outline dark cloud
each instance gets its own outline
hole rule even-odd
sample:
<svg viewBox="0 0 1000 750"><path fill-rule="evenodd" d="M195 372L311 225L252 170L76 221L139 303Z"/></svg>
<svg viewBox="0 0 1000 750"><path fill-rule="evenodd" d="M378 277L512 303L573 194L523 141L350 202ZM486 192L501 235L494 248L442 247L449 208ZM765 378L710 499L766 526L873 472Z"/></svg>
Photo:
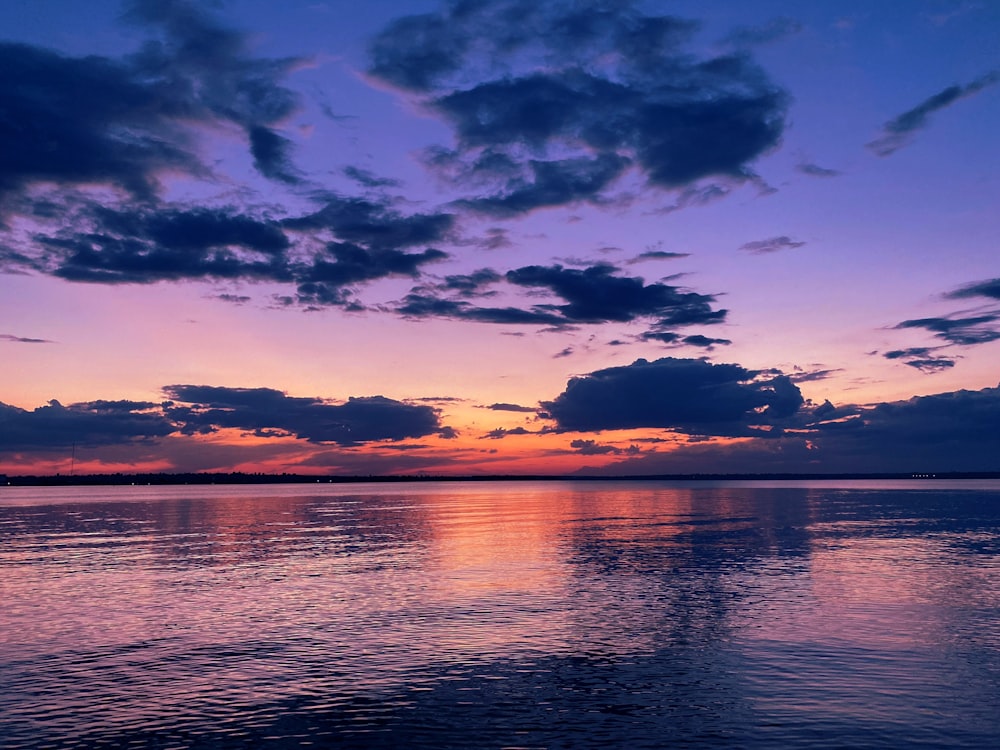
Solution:
<svg viewBox="0 0 1000 750"><path fill-rule="evenodd" d="M483 295L483 288L496 284L501 277L488 268L467 276L447 277L443 284L418 286L395 308L399 313L412 318L438 317L503 324L538 324L561 328L573 325L648 320L651 326L648 337L674 340L678 337L668 331L678 327L719 323L725 319L727 311L713 309L714 296L701 294L662 283L645 284L642 278L616 275L620 270L611 264L602 263L582 269L566 269L562 265L521 267L507 272L502 278L509 285L534 290L544 290L556 298L551 302L537 302L528 309L514 307L478 307L466 301L470 297Z"/></svg>
<svg viewBox="0 0 1000 750"><path fill-rule="evenodd" d="M182 251L231 246L238 246L267 255L279 255L289 247L289 240L276 222L242 215L225 209L196 209L182 210L165 208L155 211L142 211L126 212L107 209L95 209L102 228L122 236L147 240L166 250Z"/></svg>
<svg viewBox="0 0 1000 750"><path fill-rule="evenodd" d="M796 433L787 432L773 439L741 441L724 445L713 441L691 443L680 448L645 455L637 459L604 467L601 471L607 474L821 472L839 473L890 472L995 471L1000 453L1000 387L973 391L957 391L868 406L850 406L834 409L828 403L815 409L812 416L818 419L811 427Z"/></svg>
<svg viewBox="0 0 1000 750"><path fill-rule="evenodd" d="M709 324L719 322L725 318L726 310L713 310L711 306L716 297L682 290L678 287L661 283L645 284L641 277L616 276L618 269L612 265L602 263L583 269L568 269L561 266L529 266L509 271L505 278L512 284L523 287L547 289L567 303L537 307L558 311L567 321L583 323L612 321L625 322L641 318L654 318L656 328L668 328L696 324Z"/></svg>
<svg viewBox="0 0 1000 750"><path fill-rule="evenodd" d="M436 287L439 291L452 292L464 297L481 296L488 296L492 293L483 289L504 279L499 273L492 269L484 268L471 273L446 276L441 284Z"/></svg>
<svg viewBox="0 0 1000 750"><path fill-rule="evenodd" d="M28 253L23 252L11 246L0 243L0 272L12 275L25 275L33 271L44 271L43 265L35 252ZM4 229L2 216L0 216L0 232Z"/></svg>
<svg viewBox="0 0 1000 750"><path fill-rule="evenodd" d="M908 143L915 132L927 126L929 117L932 113L945 108L964 98L971 96L1000 81L1000 72L992 71L964 85L952 85L925 100L915 107L885 123L880 136L866 145L879 157L890 155Z"/></svg>
<svg viewBox="0 0 1000 750"><path fill-rule="evenodd" d="M683 346L694 346L710 350L717 345L728 345L733 342L728 339L706 337L700 334L685 336L672 331L661 329L656 329L640 334L639 341L656 341L676 347ZM623 342L613 341L611 345L619 345Z"/></svg>
<svg viewBox="0 0 1000 750"><path fill-rule="evenodd" d="M730 194L733 188L731 186L717 183L710 183L690 186L680 191L672 204L657 209L656 213L666 215L685 208L703 206L723 198Z"/></svg>
<svg viewBox="0 0 1000 750"><path fill-rule="evenodd" d="M288 141L274 131L272 127L292 114L298 106L298 97L279 83L304 60L297 58L270 60L250 56L246 34L219 25L204 9L203 5L185 0L129 0L127 18L160 31L160 38L145 45L135 57L135 63L145 75L157 76L168 83L173 90L184 91L186 102L197 106L217 119L228 120L243 127L249 140L255 163L262 174L284 181L294 181L288 166Z"/></svg>
<svg viewBox="0 0 1000 750"><path fill-rule="evenodd" d="M440 77L454 72L460 67L462 55L467 51L470 40L465 29L448 17L431 13L404 17L393 21L372 42L369 52L371 59L370 73L403 89L422 91L430 89L434 81ZM455 4L453 14L456 19L461 19L465 15L460 7Z"/></svg>
<svg viewBox="0 0 1000 750"><path fill-rule="evenodd" d="M176 425L152 403L127 401L98 401L72 404L66 407L54 400L45 406L29 411L0 403L0 451L8 452L70 450L75 445L94 447L147 441L164 436L176 431Z"/></svg>
<svg viewBox="0 0 1000 750"><path fill-rule="evenodd" d="M739 27L725 37L724 43L740 49L769 44L800 32L803 27L797 20L781 16L761 26L753 27Z"/></svg>
<svg viewBox="0 0 1000 750"><path fill-rule="evenodd" d="M890 455L903 455L906 448L913 449L917 460L924 464L938 464L934 459L954 462L961 459L955 450L963 445L973 446L974 455L992 455L990 463L995 466L1000 452L1000 434L995 427L1000 421L1000 388L989 388L978 391L964 390L914 398L904 401L877 404L873 407L857 408L857 419L834 421L819 426L819 437L835 443L841 451L850 450L857 454L867 449L877 454L878 446Z"/></svg>
<svg viewBox="0 0 1000 750"><path fill-rule="evenodd" d="M430 151L429 164L463 184L485 186L484 195L461 202L465 207L500 216L582 201L601 201L601 196L628 167L636 167L653 186L680 189L711 175L741 181L753 176L748 164L778 143L783 132L786 96L745 53L699 60L683 49L696 24L668 16L644 14L631 2L533 3L509 0L498 2L454 2L443 11L397 19L372 41L370 74L416 96L454 129L456 149Z"/></svg>
<svg viewBox="0 0 1000 750"><path fill-rule="evenodd" d="M794 240L787 236L783 235L769 238L763 240L748 242L742 245L739 249L755 254L765 254L788 249L794 249L805 245L805 242Z"/></svg>
<svg viewBox="0 0 1000 750"><path fill-rule="evenodd" d="M164 393L172 400L183 403L167 408L167 415L183 426L182 431L188 434L213 432L221 428L236 428L264 436L273 436L275 431L312 442L351 445L384 440L396 441L438 433L442 430L436 411L430 406L409 404L379 396L350 398L344 403L336 404L317 398L291 397L280 391L267 388L248 389L192 385L172 385L164 388Z"/></svg>
<svg viewBox="0 0 1000 750"><path fill-rule="evenodd" d="M261 174L271 179L293 184L298 184L302 180L292 162L291 155L292 145L291 141L280 135L272 129L255 124L248 129L248 134L251 152L255 166Z"/></svg>
<svg viewBox="0 0 1000 750"><path fill-rule="evenodd" d="M139 207L129 210L91 206L72 216L64 228L51 235L36 235L35 242L44 250L40 261L48 273L73 281L108 283L149 283L166 280L216 278L220 279L289 281L292 277L286 253L291 244L279 225L275 222L242 214L231 208L189 209L166 207L150 209Z"/></svg>
<svg viewBox="0 0 1000 750"><path fill-rule="evenodd" d="M615 454L621 450L614 446L603 444L598 444L593 440L585 440L577 439L570 442L570 447L583 455L592 455Z"/></svg>
<svg viewBox="0 0 1000 750"><path fill-rule="evenodd" d="M896 325L895 329L923 328L934 333L935 337L956 345L968 346L986 343L1000 339L1000 312L990 312L963 317L957 315L948 317L935 317L907 320Z"/></svg>
<svg viewBox="0 0 1000 750"><path fill-rule="evenodd" d="M72 57L24 44L0 43L0 101L4 101L4 115L0 120L0 139L7 145L0 152L0 194L17 192L40 182L65 186L98 184L113 186L146 200L158 192L160 175L167 170L199 175L207 173L196 154L193 124L232 123L243 129L257 167L267 176L288 180L287 142L272 129L295 110L298 98L280 83L299 60L262 60L249 55L244 35L218 25L199 5L181 0L140 0L128 3L128 16L156 36L136 53L119 59L98 56Z"/></svg>
<svg viewBox="0 0 1000 750"><path fill-rule="evenodd" d="M15 343L23 343L36 344L53 343L52 341L45 339L33 338L16 336L11 334L0 334L0 341L3 341Z"/></svg>
<svg viewBox="0 0 1000 750"><path fill-rule="evenodd" d="M512 242L509 237L507 230L501 227L491 227L486 230L486 236L476 241L475 244L482 249L490 250L494 250L512 246Z"/></svg>
<svg viewBox="0 0 1000 750"><path fill-rule="evenodd" d="M15 453L27 451L63 451L76 445L87 448L155 442L168 436L210 434L222 429L237 429L265 438L290 436L318 444L357 445L438 435L448 439L458 434L451 428L440 424L438 413L432 406L407 403L379 396L351 397L341 404L318 398L291 397L280 391L267 388L246 389L197 385L174 385L163 388L170 401L161 404L129 401L94 401L63 406L57 400L31 411L0 403L0 451Z"/></svg>
<svg viewBox="0 0 1000 750"><path fill-rule="evenodd" d="M630 162L616 155L605 154L592 158L570 159L546 161L532 160L527 163L528 175L509 180L499 193L484 197L459 200L457 205L497 217L507 217L529 212L538 208L562 205L593 197L623 173Z"/></svg>
<svg viewBox="0 0 1000 750"><path fill-rule="evenodd" d="M215 298L225 302L237 305L242 305L251 301L251 297L244 295L238 295L227 293L215 295Z"/></svg>
<svg viewBox="0 0 1000 750"><path fill-rule="evenodd" d="M809 371L792 373L789 377L794 383L813 382L826 379L837 373L844 371L839 369L820 369Z"/></svg>
<svg viewBox="0 0 1000 750"><path fill-rule="evenodd" d="M936 373L954 367L955 360L944 357L928 358L921 359L917 358L905 360L904 364L929 374Z"/></svg>
<svg viewBox="0 0 1000 750"><path fill-rule="evenodd" d="M397 187L401 184L398 180L390 178L378 177L368 170L363 169L355 166L345 166L342 171L344 175L364 187L370 188Z"/></svg>
<svg viewBox="0 0 1000 750"><path fill-rule="evenodd" d="M321 305L345 304L351 285L391 276L417 276L422 265L449 257L443 251L428 249L418 253L408 253L397 250L386 249L370 250L351 243L328 243L325 254L316 257L310 267L301 271L299 277L298 298L301 303Z"/></svg>
<svg viewBox="0 0 1000 750"><path fill-rule="evenodd" d="M959 357L940 352L955 346L967 347L985 344L1000 340L1000 309L984 305L975 310L959 312L944 316L905 320L895 325L893 329L923 329L932 333L936 339L945 342L937 346L927 347L914 347L889 351L882 355L888 359L901 361L905 364L926 373L935 373L952 368ZM943 295L947 299L984 298L991 301L1000 299L1000 279L987 279L965 285Z"/></svg>
<svg viewBox="0 0 1000 750"><path fill-rule="evenodd" d="M668 344L675 344L681 340L681 335L675 332L667 331L648 331L640 335L640 340L645 341L657 341Z"/></svg>
<svg viewBox="0 0 1000 750"><path fill-rule="evenodd" d="M951 299L961 299L979 297L983 297L1000 300L1000 278L995 278L972 283L959 288L946 294L945 297Z"/></svg>
<svg viewBox="0 0 1000 750"><path fill-rule="evenodd" d="M486 323L500 324L565 326L567 322L563 317L535 309L527 310L514 307L478 307L461 300L447 299L428 294L416 292L407 295L394 309L399 314L412 319L435 317Z"/></svg>
<svg viewBox="0 0 1000 750"><path fill-rule="evenodd" d="M882 357L892 360L899 360L909 366L928 374L932 374L946 370L954 366L956 362L954 358L934 353L946 347L915 347L885 352Z"/></svg>
<svg viewBox="0 0 1000 750"><path fill-rule="evenodd" d="M389 203L374 201L366 198L346 197L332 194L325 196L323 208L303 216L285 219L282 225L291 230L302 232L317 232L328 231L340 241L353 243L376 249L398 249L439 242L448 238L454 226L454 215L447 213L415 214L405 215L398 212Z"/></svg>
<svg viewBox="0 0 1000 750"><path fill-rule="evenodd" d="M515 435L535 434L523 427L516 427L511 429L501 428L497 428L490 431L483 435L481 439L502 439L508 436Z"/></svg>
<svg viewBox="0 0 1000 750"><path fill-rule="evenodd" d="M795 168L800 172L810 176L827 178L841 175L841 171L822 167L812 163L800 163Z"/></svg>
<svg viewBox="0 0 1000 750"><path fill-rule="evenodd" d="M933 352L942 347L912 347L907 349L892 350L884 353L883 356L888 359L904 359L913 357L922 358L927 358Z"/></svg>
<svg viewBox="0 0 1000 750"><path fill-rule="evenodd" d="M616 446L605 444L600 444L593 440L586 440L578 439L571 441L570 446L582 455L637 455L642 452L639 446L633 444L624 449Z"/></svg>
<svg viewBox="0 0 1000 750"><path fill-rule="evenodd" d="M703 335L690 335L682 338L681 342L687 345L711 349L713 347L717 345L729 345L733 342L729 339L715 338L710 338Z"/></svg>
<svg viewBox="0 0 1000 750"><path fill-rule="evenodd" d="M447 238L454 222L451 214L401 214L388 202L324 195L321 209L293 218L273 219L267 211L224 206L200 207L146 203L105 207L85 201L67 202L58 229L33 235L32 255L6 256L5 265L38 271L74 281L112 284L188 280L268 281L296 285L297 295L286 295L287 304L358 306L353 297L359 285L390 276L418 277L424 265L449 257L442 251L429 247L412 253L402 249Z"/></svg>
<svg viewBox="0 0 1000 750"><path fill-rule="evenodd" d="M496 411L505 411L527 413L536 413L538 408L506 403L495 403L484 408Z"/></svg>
<svg viewBox="0 0 1000 750"><path fill-rule="evenodd" d="M565 391L552 401L541 403L562 431L593 431L650 427L669 429L696 435L768 435L764 426L775 425L795 414L804 402L798 388L784 375L763 378L761 371L752 371L735 364L712 364L703 360L665 358L650 362L640 359L627 366L603 369L569 381Z"/></svg>
<svg viewBox="0 0 1000 750"><path fill-rule="evenodd" d="M6 145L0 152L0 193L9 193L39 182L70 184L98 183L115 185L137 196L148 197L158 188L158 174L166 168L194 173L201 169L181 120L191 107L164 82L146 81L133 63L100 57L70 58L51 51L20 44L0 43L0 66L5 72L0 79L0 101L4 102L5 117L0 118L0 138Z"/></svg>
<svg viewBox="0 0 1000 750"><path fill-rule="evenodd" d="M356 287L387 276L417 276L422 265L447 256L429 245L449 238L455 218L447 213L401 214L390 199L354 198L313 190L310 196L321 207L301 215L274 219L275 209L167 204L158 198L160 176L168 170L206 179L212 172L198 157L198 134L209 126L241 131L256 169L269 179L300 186L302 181L291 159L292 144L278 128L298 107L298 97L282 82L304 59L262 59L252 55L246 34L223 26L200 4L186 0L128 0L124 18L142 28L150 37L136 52L119 58L99 57L74 58L26 45L0 44L2 118L0 136L8 146L0 154L0 193L5 209L31 218L33 234L17 247L0 249L0 264L6 272L36 271L75 281L113 284L187 280L269 281L296 286L296 294L281 295L288 304L357 306ZM382 187L390 183L350 166L344 173L367 187ZM101 207L84 187L96 185L120 188Z"/></svg>
<svg viewBox="0 0 1000 750"><path fill-rule="evenodd" d="M669 260L689 257L691 253L683 253L663 251L654 250L644 252L628 261L629 265L646 261Z"/></svg>
<svg viewBox="0 0 1000 750"><path fill-rule="evenodd" d="M573 347L566 347L560 351L552 357L556 359L563 358L571 356L574 352Z"/></svg>

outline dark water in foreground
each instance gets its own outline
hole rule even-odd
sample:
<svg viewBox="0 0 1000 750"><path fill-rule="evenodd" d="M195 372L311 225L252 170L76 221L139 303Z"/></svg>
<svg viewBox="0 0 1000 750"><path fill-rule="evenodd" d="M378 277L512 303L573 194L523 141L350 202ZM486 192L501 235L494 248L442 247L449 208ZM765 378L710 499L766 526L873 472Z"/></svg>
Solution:
<svg viewBox="0 0 1000 750"><path fill-rule="evenodd" d="M573 747L1000 747L1000 482L959 482L684 485L679 483L452 483L406 485L0 489L0 748Z"/></svg>

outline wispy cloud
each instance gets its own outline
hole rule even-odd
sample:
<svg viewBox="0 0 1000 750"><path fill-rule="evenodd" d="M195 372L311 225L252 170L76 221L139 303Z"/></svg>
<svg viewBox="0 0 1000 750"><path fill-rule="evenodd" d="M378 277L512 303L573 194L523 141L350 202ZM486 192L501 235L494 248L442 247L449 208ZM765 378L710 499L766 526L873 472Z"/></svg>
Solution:
<svg viewBox="0 0 1000 750"><path fill-rule="evenodd" d="M1000 312L991 311L982 314L968 315L958 314L950 316L932 317L907 320L895 325L896 329L922 328L933 333L935 337L955 345L968 346L987 343L1000 339Z"/></svg>
<svg viewBox="0 0 1000 750"><path fill-rule="evenodd" d="M650 250L642 253L635 257L628 260L628 264L635 264L648 261L671 260L690 257L689 253L674 252L658 250Z"/></svg>
<svg viewBox="0 0 1000 750"><path fill-rule="evenodd" d="M979 297L1000 300L1000 278L993 278L968 284L945 294L944 296L949 299L963 299Z"/></svg>
<svg viewBox="0 0 1000 750"><path fill-rule="evenodd" d="M889 156L910 142L914 133L928 126L930 115L951 105L962 99L972 96L1000 81L1000 71L991 71L967 84L950 86L933 95L911 109L886 122L883 126L881 135L866 145L872 152L881 157Z"/></svg>
<svg viewBox="0 0 1000 750"><path fill-rule="evenodd" d="M483 408L485 408L496 411L503 411L525 413L536 413L538 408L507 403L495 403Z"/></svg>
<svg viewBox="0 0 1000 750"><path fill-rule="evenodd" d="M40 344L55 343L46 339L33 338L17 336L10 334L0 334L0 341L4 341L14 343Z"/></svg>
<svg viewBox="0 0 1000 750"><path fill-rule="evenodd" d="M842 174L840 171L820 166L813 163L799 163L796 167L797 171L810 176L825 178L840 176Z"/></svg>
<svg viewBox="0 0 1000 750"><path fill-rule="evenodd" d="M399 187L400 183L397 179L376 176L370 171L356 166L349 165L342 169L343 174L360 185L367 188Z"/></svg>
<svg viewBox="0 0 1000 750"><path fill-rule="evenodd" d="M699 334L685 336L679 340L686 345L710 349L718 345L729 345L733 342L728 339L707 337Z"/></svg>
<svg viewBox="0 0 1000 750"><path fill-rule="evenodd" d="M929 374L934 374L952 368L955 364L955 360L947 357L940 357L936 358L914 358L904 361L904 364Z"/></svg>
<svg viewBox="0 0 1000 750"><path fill-rule="evenodd" d="M756 241L747 242L740 247L741 250L755 254L766 254L776 252L783 250L799 248L807 244L803 241L795 240L786 235L782 235Z"/></svg>
<svg viewBox="0 0 1000 750"><path fill-rule="evenodd" d="M953 368L960 357L948 352L956 347L974 347L1000 340L1000 310L995 307L994 301L1000 299L1000 279L987 279L964 285L941 295L945 299L969 299L982 298L990 301L976 309L961 311L947 315L911 319L903 321L892 327L896 330L921 329L929 332L942 343L937 346L920 346L888 351L883 354L884 358L900 361L909 366L929 374L937 373Z"/></svg>
<svg viewBox="0 0 1000 750"><path fill-rule="evenodd" d="M643 452L638 445L631 444L626 448L622 448L614 445L598 443L594 440L575 439L570 442L570 447L582 455L624 455L633 456L638 455Z"/></svg>
<svg viewBox="0 0 1000 750"><path fill-rule="evenodd" d="M509 436L515 436L533 434L535 433L532 432L521 426L513 428L496 428L482 435L480 439L491 439L493 440L502 439Z"/></svg>
<svg viewBox="0 0 1000 750"><path fill-rule="evenodd" d="M807 371L796 368L796 371L790 374L789 378L795 383L813 382L827 379L838 373L843 372L843 369L839 368L816 369Z"/></svg>
<svg viewBox="0 0 1000 750"><path fill-rule="evenodd" d="M758 26L746 26L738 27L725 37L723 43L736 48L744 50L756 46L770 44L799 33L803 28L802 24L794 19L786 17L780 17Z"/></svg>

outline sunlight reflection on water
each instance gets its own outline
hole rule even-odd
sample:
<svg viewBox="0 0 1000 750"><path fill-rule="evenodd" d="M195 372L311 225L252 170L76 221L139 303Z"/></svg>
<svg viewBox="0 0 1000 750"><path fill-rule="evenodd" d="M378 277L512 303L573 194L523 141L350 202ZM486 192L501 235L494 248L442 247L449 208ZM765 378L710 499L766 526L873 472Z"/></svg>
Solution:
<svg viewBox="0 0 1000 750"><path fill-rule="evenodd" d="M4 489L0 499L0 745L6 747L337 747L409 746L658 747L674 742L697 746L986 747L1000 744L1000 484L815 486L689 485L649 482L521 483Z"/></svg>

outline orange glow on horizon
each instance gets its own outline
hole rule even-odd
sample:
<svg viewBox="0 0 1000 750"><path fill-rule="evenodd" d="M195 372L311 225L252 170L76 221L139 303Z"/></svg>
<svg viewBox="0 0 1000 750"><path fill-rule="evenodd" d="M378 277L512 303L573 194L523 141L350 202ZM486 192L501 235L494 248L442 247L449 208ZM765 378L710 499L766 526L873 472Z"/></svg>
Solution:
<svg viewBox="0 0 1000 750"><path fill-rule="evenodd" d="M457 438L447 439L438 435L395 442L383 441L354 446L312 443L291 436L265 437L234 429L223 429L209 435L171 435L155 443L138 443L110 448L83 446L55 451L40 457L15 453L0 464L0 473L11 475L72 475L130 473L206 473L285 474L359 476L410 475L474 476L491 475L568 475L580 471L600 471L631 458L657 454L666 455L692 443L687 436L650 429L609 431L604 433L509 432L499 437L473 429L459 429ZM696 443L720 448L745 442L753 438L714 438Z"/></svg>

